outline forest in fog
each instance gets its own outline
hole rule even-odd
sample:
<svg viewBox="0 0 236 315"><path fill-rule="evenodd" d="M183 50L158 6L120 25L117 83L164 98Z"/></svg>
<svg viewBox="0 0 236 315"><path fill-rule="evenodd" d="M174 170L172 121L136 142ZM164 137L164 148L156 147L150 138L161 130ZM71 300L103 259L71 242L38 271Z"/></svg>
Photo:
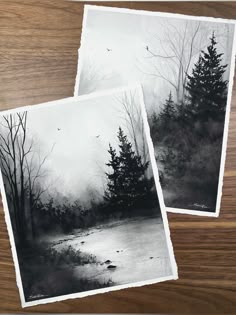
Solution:
<svg viewBox="0 0 236 315"><path fill-rule="evenodd" d="M101 262L91 247L97 243L95 249L102 245L99 236L91 242L86 239L99 231L109 235L107 241L113 237L113 225L116 233L120 234L124 224L130 227L123 231L130 234L126 244L121 242L119 246L126 247L131 243L131 252L139 248L139 243L144 237L136 234L137 225L140 231L148 218L154 226L158 220L160 228L155 228L153 233L160 233L164 239L157 247L166 252L165 233L163 229L161 213L147 146L138 92L133 90L106 97L75 103L66 102L62 107L52 106L17 112L2 115L0 121L0 164L20 267L26 301L107 287L116 284L106 272L117 268L112 262L110 257ZM98 268L103 268L105 275L103 279L93 279L92 274ZM74 268L88 268L92 269L87 275L85 270L82 277L74 275ZM117 281L128 282L126 272L121 274ZM69 240L77 240L72 247ZM133 281L142 274L138 272ZM95 119L91 125L86 122ZM158 272L165 272L160 269L157 263ZM86 246L90 246L88 250L83 250ZM168 271L169 260L166 265Z"/></svg>
<svg viewBox="0 0 236 315"><path fill-rule="evenodd" d="M151 133L154 142L158 149L156 158L163 166L162 172L160 172L162 187L180 187L189 193L181 201L179 196L177 205L173 199L169 206L210 211L215 211L221 155L227 94L228 81L224 79L224 74L228 65L223 63L223 54L218 52L217 47L217 40L213 32L207 48L200 53L198 59L194 65L190 74L186 74L182 97L180 100L173 98L171 89L167 97L165 102L157 114L154 110L150 118ZM191 204L194 195L195 203Z"/></svg>
<svg viewBox="0 0 236 315"><path fill-rule="evenodd" d="M166 206L176 208L204 211L215 212L218 188L223 136L234 33L234 27L232 23L203 20L196 20L188 18L175 18L174 14L169 17L158 15L138 14L134 12L122 12L117 9L99 10L90 6L88 10L79 63L80 79L76 86L80 95L90 92L124 85L133 81L138 81L142 83L145 103L148 115L149 123ZM105 27L109 24L109 30Z"/></svg>
<svg viewBox="0 0 236 315"><path fill-rule="evenodd" d="M70 198L70 194L61 194L57 184L61 178L55 177L56 181L48 181L51 175L50 169L47 163L53 153L56 143L52 144L51 149L43 155L40 145L28 130L28 112L26 111L2 116L0 124L1 128L0 140L0 161L2 173L16 241L20 245L29 243L39 235L60 229L67 233L75 228L84 228L114 217L131 217L139 213L150 215L148 209L159 208L154 179L152 173L149 158L140 109L135 108L135 96L131 95L125 95L115 101L123 107L124 115L123 119L126 127L126 134L120 125L117 127L114 145L107 141L106 154L107 159L102 167L96 166L102 173L103 188L99 191L90 187L82 199L74 197ZM97 141L102 136L96 134ZM55 128L59 133L61 128ZM57 193L53 192L57 186ZM83 165L76 166L82 169Z"/></svg>

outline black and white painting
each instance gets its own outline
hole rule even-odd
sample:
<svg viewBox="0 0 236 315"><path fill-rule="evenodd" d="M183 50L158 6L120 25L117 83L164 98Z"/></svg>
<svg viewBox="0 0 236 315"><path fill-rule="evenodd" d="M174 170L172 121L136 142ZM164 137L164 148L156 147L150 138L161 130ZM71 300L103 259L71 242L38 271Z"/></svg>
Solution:
<svg viewBox="0 0 236 315"><path fill-rule="evenodd" d="M83 96L1 112L0 117L0 148L1 190L6 219L16 271L17 280L23 307L66 299L80 297L135 286L154 283L177 278L177 269L173 252L160 184L143 100L141 86L137 86L127 89L121 88L88 96Z"/></svg>
<svg viewBox="0 0 236 315"><path fill-rule="evenodd" d="M79 53L78 72L75 88L75 95L81 95L137 82L142 84L150 129L165 202L168 211L213 216L219 216L225 158L231 94L234 69L235 46L234 41L234 33L235 25L234 21L201 17L193 17L173 14L93 6L85 6L81 45Z"/></svg>

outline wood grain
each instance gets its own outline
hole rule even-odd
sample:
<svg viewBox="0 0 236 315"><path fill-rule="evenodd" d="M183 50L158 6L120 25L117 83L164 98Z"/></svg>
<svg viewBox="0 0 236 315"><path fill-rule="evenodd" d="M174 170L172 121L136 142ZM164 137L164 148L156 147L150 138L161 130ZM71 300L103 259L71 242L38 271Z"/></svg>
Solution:
<svg viewBox="0 0 236 315"><path fill-rule="evenodd" d="M236 313L236 170L236 84L234 88L231 115L221 213L219 219L173 214L169 214L171 234L179 270L179 280L138 288L128 289L86 298L66 301L24 309L24 312L51 312L55 313L78 312L88 313L103 312L144 312L190 314L205 314ZM83 3L66 1L0 0L0 109L4 109L58 99L73 95L74 82L76 74L77 58L77 50L79 46L83 8ZM172 2L140 3L131 2L115 3L101 3L106 5L168 12L229 18L236 18L236 2ZM18 313L22 311L15 279L15 274L2 207L0 213L0 313Z"/></svg>

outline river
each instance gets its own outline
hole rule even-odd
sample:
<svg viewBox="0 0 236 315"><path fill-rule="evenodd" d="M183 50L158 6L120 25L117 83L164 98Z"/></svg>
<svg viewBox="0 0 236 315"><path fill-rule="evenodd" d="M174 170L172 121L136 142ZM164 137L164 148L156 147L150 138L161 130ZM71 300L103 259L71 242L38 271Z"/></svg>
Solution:
<svg viewBox="0 0 236 315"><path fill-rule="evenodd" d="M90 228L85 231L77 230L70 235L57 235L50 239L52 246L59 250L69 246L81 251L82 253L95 255L98 263L93 263L75 267L75 274L80 278L84 278L90 280L96 280L102 283L110 282L113 286L154 279L161 277L168 276L172 274L166 241L163 224L161 218L138 218L136 219L127 219ZM114 267L108 268L111 264Z"/></svg>

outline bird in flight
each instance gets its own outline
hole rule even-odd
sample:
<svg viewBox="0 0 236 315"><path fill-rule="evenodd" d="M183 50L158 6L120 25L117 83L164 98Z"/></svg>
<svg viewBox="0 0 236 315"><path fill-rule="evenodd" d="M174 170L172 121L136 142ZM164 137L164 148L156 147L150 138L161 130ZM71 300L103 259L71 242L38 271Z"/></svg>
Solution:
<svg viewBox="0 0 236 315"><path fill-rule="evenodd" d="M62 129L58 128L56 129L59 131Z"/></svg>
<svg viewBox="0 0 236 315"><path fill-rule="evenodd" d="M112 49L106 48L108 52L112 51Z"/></svg>
<svg viewBox="0 0 236 315"><path fill-rule="evenodd" d="M100 136L101 135L97 135L96 138L99 138Z"/></svg>
<svg viewBox="0 0 236 315"><path fill-rule="evenodd" d="M147 46L145 47L148 52L149 48L149 47Z"/></svg>

